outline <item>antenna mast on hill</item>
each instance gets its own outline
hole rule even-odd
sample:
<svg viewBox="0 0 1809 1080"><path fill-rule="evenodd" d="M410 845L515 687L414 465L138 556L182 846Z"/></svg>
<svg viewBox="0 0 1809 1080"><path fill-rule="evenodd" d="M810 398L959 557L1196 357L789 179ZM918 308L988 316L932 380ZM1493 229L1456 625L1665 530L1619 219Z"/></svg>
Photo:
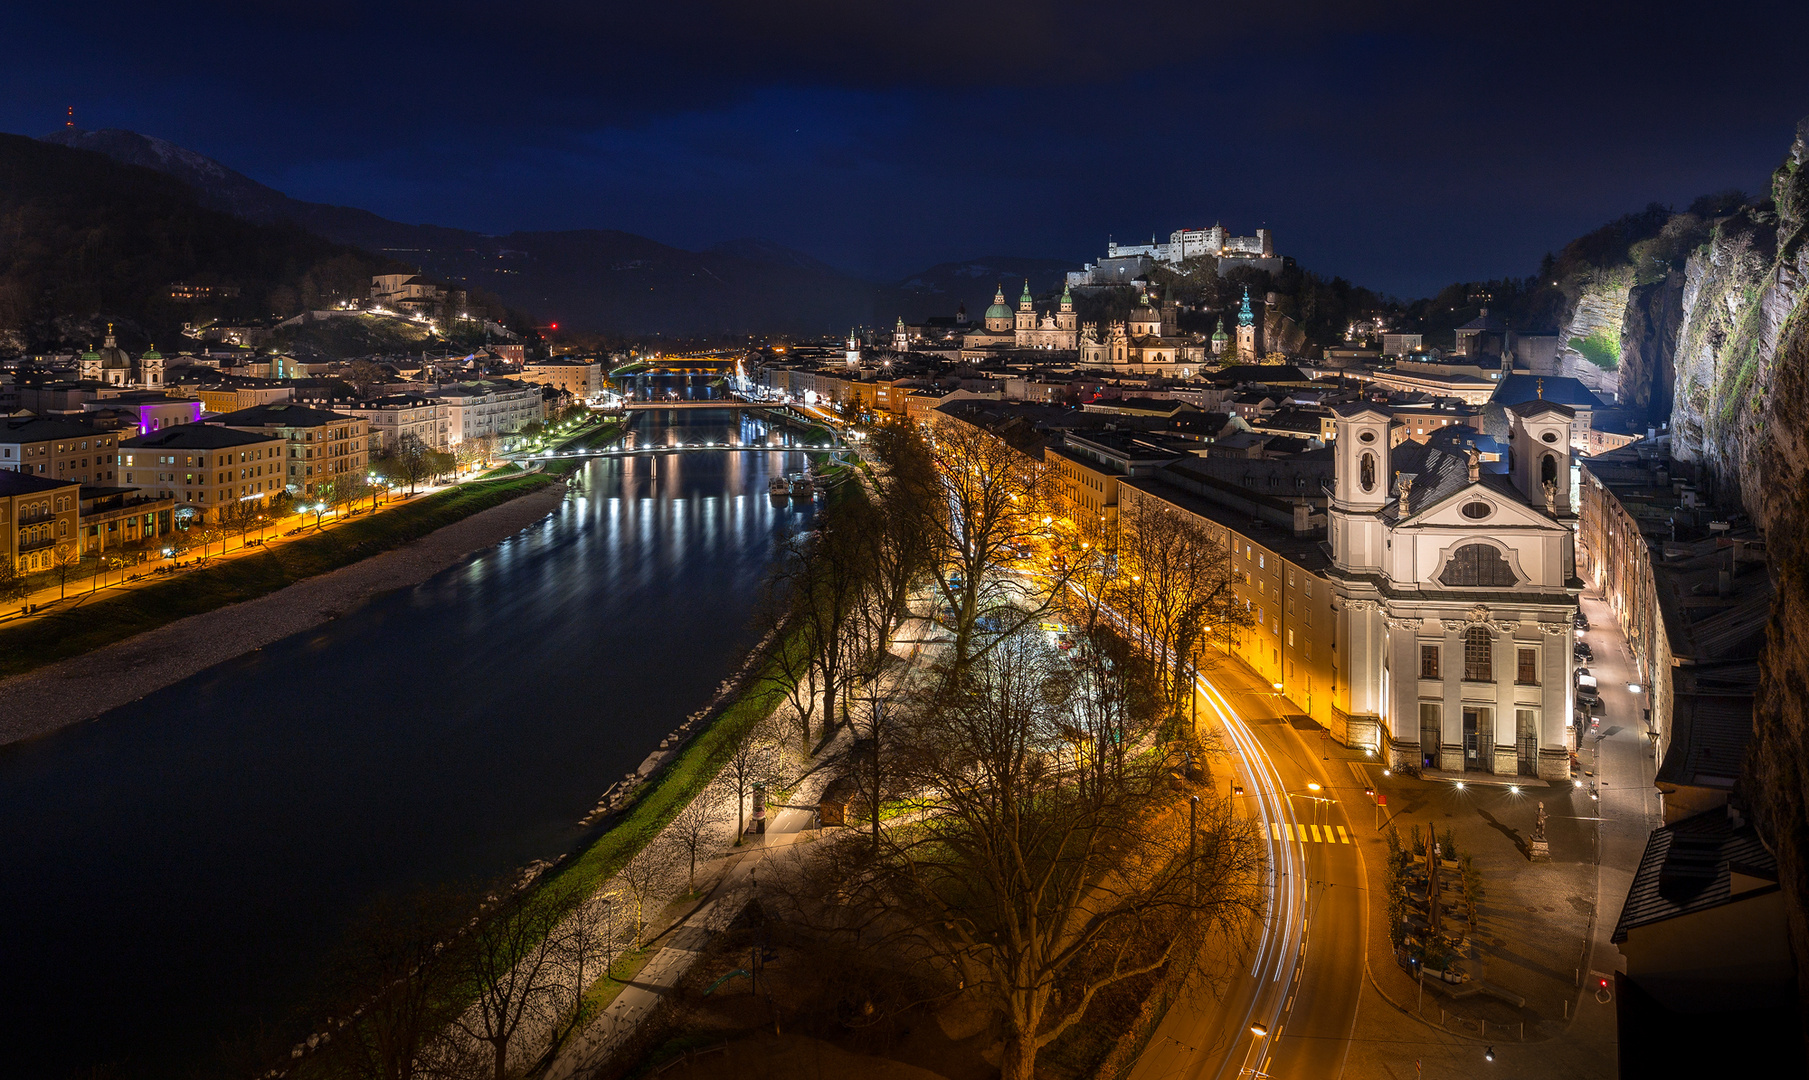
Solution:
<svg viewBox="0 0 1809 1080"><path fill-rule="evenodd" d="M67 107L66 128L74 129L74 110L73 105Z"/></svg>

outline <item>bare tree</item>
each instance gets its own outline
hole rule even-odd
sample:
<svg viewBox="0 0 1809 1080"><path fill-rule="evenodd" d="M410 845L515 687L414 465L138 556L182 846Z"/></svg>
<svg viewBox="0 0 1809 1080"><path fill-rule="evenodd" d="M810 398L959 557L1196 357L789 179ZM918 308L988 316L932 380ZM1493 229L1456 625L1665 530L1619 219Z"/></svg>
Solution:
<svg viewBox="0 0 1809 1080"><path fill-rule="evenodd" d="M453 1019L453 1027L466 1038L486 1047L489 1064L485 1071L495 1080L508 1080L510 1047L525 1023L554 1016L569 989L564 920L568 909L556 904L536 901L530 890L504 896L483 913L455 949L464 982L475 992L476 1000Z"/></svg>
<svg viewBox="0 0 1809 1080"><path fill-rule="evenodd" d="M9 601L19 599L25 595L27 588L24 575L20 572L16 563L10 558L0 558L0 601Z"/></svg>
<svg viewBox="0 0 1809 1080"><path fill-rule="evenodd" d="M1111 601L1147 635L1150 649L1159 662L1158 684L1170 710L1178 709L1188 683L1186 673L1207 626L1247 626L1252 616L1232 591L1233 577L1227 550L1197 519L1159 502L1136 497L1121 508L1117 571L1110 587Z"/></svg>
<svg viewBox="0 0 1809 1080"><path fill-rule="evenodd" d="M1038 1051L1080 1021L1101 990L1174 964L1193 965L1208 933L1243 930L1261 907L1259 845L1225 800L1203 788L1196 812L1171 785L1178 754L1151 740L1159 716L1125 710L1121 732L1084 748L1081 756L1110 756L1113 764L1084 783L1074 764L1076 682L1065 675L1066 662L1033 633L1004 637L968 663L945 672L943 683L900 728L901 753L894 756L918 806L882 827L880 850L864 860L832 854L850 903L872 915L862 926L901 927L955 964L969 987L986 997L1005 1019L1004 1080L1030 1080ZM1112 746L1134 746L1138 753L1113 754Z"/></svg>
<svg viewBox="0 0 1809 1080"><path fill-rule="evenodd" d="M754 626L768 645L760 679L780 688L784 693L800 730L801 745L806 753L811 749L811 730L819 693L818 671L808 627L792 619L794 600L784 580L778 579L768 583L756 611Z"/></svg>
<svg viewBox="0 0 1809 1080"><path fill-rule="evenodd" d="M711 847L717 823L722 816L722 808L712 795L712 788L705 788L674 816L667 831L688 859L687 895L696 895L696 870L700 855Z"/></svg>
<svg viewBox="0 0 1809 1080"><path fill-rule="evenodd" d="M456 970L442 951L468 919L469 899L445 892L426 892L403 900L383 899L373 904L355 924L328 967L329 1009L351 1018L328 1044L328 1058L337 1074L360 1080L408 1080L421 1075L458 1011Z"/></svg>
<svg viewBox="0 0 1809 1080"><path fill-rule="evenodd" d="M733 794L736 804L736 821L735 844L740 845L745 828L747 803L755 784L770 779L778 770L781 759L775 721L769 716L751 723L737 735L723 768L722 776Z"/></svg>
<svg viewBox="0 0 1809 1080"><path fill-rule="evenodd" d="M781 543L779 575L794 602L789 622L815 668L824 699L824 724L830 730L837 724L838 695L851 675L846 664L850 643L850 625L866 586L866 567L863 563L858 525L841 507L834 506L820 515L814 535L791 537Z"/></svg>
<svg viewBox="0 0 1809 1080"><path fill-rule="evenodd" d="M617 875L632 910L634 943L637 949L643 945L645 932L648 926L647 909L657 898L657 891L669 872L668 858L655 841L649 841L627 861Z"/></svg>
<svg viewBox="0 0 1809 1080"><path fill-rule="evenodd" d="M1017 581L997 572L1002 565L1047 543L1055 520L1054 487L1049 468L988 431L957 419L945 417L932 422L928 452L940 488L935 512L927 515L924 524L931 547L931 571L945 607L941 620L953 634L956 661L963 664L984 650L976 634L983 620L997 620L992 629L1001 637L1035 620L1042 610ZM1048 582L1044 600L1063 584L1057 575Z"/></svg>
<svg viewBox="0 0 1809 1080"><path fill-rule="evenodd" d="M80 549L74 541L60 541L51 550L51 558L52 566L58 577L61 598L66 597L69 577L79 565L81 558Z"/></svg>

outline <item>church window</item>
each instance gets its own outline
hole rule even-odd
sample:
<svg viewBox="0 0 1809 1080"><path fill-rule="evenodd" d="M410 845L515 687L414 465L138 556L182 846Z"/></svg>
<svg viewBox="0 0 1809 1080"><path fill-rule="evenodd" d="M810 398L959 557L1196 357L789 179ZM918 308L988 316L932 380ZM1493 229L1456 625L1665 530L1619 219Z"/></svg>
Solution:
<svg viewBox="0 0 1809 1080"><path fill-rule="evenodd" d="M1373 491L1376 485L1376 460L1373 454L1365 453L1360 457L1359 472L1359 480L1362 490L1366 492Z"/></svg>
<svg viewBox="0 0 1809 1080"><path fill-rule="evenodd" d="M1492 682L1492 638L1484 627L1473 627L1466 631L1464 646L1464 677L1465 681Z"/></svg>
<svg viewBox="0 0 1809 1080"><path fill-rule="evenodd" d="M1516 585L1518 580L1511 567L1496 548L1485 544L1469 544L1460 547L1455 551L1438 580L1447 587L1506 587Z"/></svg>
<svg viewBox="0 0 1809 1080"><path fill-rule="evenodd" d="M1537 666L1537 650L1532 648L1518 648L1517 653L1517 673L1516 682L1521 685L1539 685Z"/></svg>
<svg viewBox="0 0 1809 1080"><path fill-rule="evenodd" d="M1420 648L1420 678L1425 679L1440 679L1440 646L1433 644L1422 644Z"/></svg>
<svg viewBox="0 0 1809 1080"><path fill-rule="evenodd" d="M1462 507L1462 512L1466 517L1479 520L1488 516L1492 510L1491 506L1486 502L1478 500L1467 503Z"/></svg>
<svg viewBox="0 0 1809 1080"><path fill-rule="evenodd" d="M1541 462L1541 483L1556 482L1556 459L1554 455L1545 454Z"/></svg>

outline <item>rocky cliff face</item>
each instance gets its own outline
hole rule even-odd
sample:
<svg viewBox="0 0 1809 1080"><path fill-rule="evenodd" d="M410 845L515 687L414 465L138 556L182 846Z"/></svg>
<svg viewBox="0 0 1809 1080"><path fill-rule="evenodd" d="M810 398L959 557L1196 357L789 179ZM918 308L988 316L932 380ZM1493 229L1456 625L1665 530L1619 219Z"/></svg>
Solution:
<svg viewBox="0 0 1809 1080"><path fill-rule="evenodd" d="M1727 506L1743 505L1757 513L1759 486L1756 452L1765 427L1764 409L1769 398L1779 332L1796 299L1794 288L1774 289L1780 226L1776 213L1764 208L1749 208L1715 223L1710 239L1690 256L1684 274L1682 320L1674 352L1676 376L1672 415L1675 457L1701 463L1717 502Z"/></svg>
<svg viewBox="0 0 1809 1080"><path fill-rule="evenodd" d="M1714 359L1706 327L1697 339L1687 326L1679 349L1678 404L1684 406L1686 375L1698 390L1688 395L1704 425L1703 458L1741 492L1745 506L1763 526L1776 593L1761 670L1754 739L1747 756L1747 784L1757 817L1778 858L1799 972L1809 977L1809 315L1803 297L1809 282L1809 250L1804 234L1809 218L1809 120L1802 122L1788 158L1773 177L1774 224L1766 245L1747 243L1709 253L1692 310L1698 327L1711 322L1726 335ZM1712 363L1715 384L1724 388L1726 396L1702 398L1703 363ZM1755 247L1776 252L1762 271L1751 272Z"/></svg>
<svg viewBox="0 0 1809 1080"><path fill-rule="evenodd" d="M1672 268L1657 282L1637 285L1630 290L1621 328L1621 363L1618 383L1622 404L1647 416L1662 416L1669 411L1674 394L1675 346L1679 336L1683 315L1684 272Z"/></svg>
<svg viewBox="0 0 1809 1080"><path fill-rule="evenodd" d="M1560 373L1576 378L1605 399L1620 396L1623 325L1634 280L1633 272L1626 266L1600 271L1584 284L1569 318L1560 333L1559 346Z"/></svg>

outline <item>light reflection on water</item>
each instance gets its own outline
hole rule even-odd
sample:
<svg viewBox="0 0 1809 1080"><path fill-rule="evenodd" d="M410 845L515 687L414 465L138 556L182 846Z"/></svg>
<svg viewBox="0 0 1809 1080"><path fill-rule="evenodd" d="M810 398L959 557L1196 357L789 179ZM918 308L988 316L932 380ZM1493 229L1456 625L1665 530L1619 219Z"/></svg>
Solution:
<svg viewBox="0 0 1809 1080"><path fill-rule="evenodd" d="M121 1077L190 1071L180 1063L217 1059L216 1045L250 1025L282 1023L351 914L372 896L426 882L482 879L569 850L581 837L573 824L685 714L704 703L750 644L746 626L777 535L802 524L809 511L765 495L771 473L803 467L800 454L690 453L662 458L600 458L586 465L561 509L495 548L423 584L48 738L0 751L0 1033L9 1075L66 1077L86 1064L128 1059ZM669 423L685 442L763 437L761 427L726 413L684 411L637 418L642 439Z"/></svg>

